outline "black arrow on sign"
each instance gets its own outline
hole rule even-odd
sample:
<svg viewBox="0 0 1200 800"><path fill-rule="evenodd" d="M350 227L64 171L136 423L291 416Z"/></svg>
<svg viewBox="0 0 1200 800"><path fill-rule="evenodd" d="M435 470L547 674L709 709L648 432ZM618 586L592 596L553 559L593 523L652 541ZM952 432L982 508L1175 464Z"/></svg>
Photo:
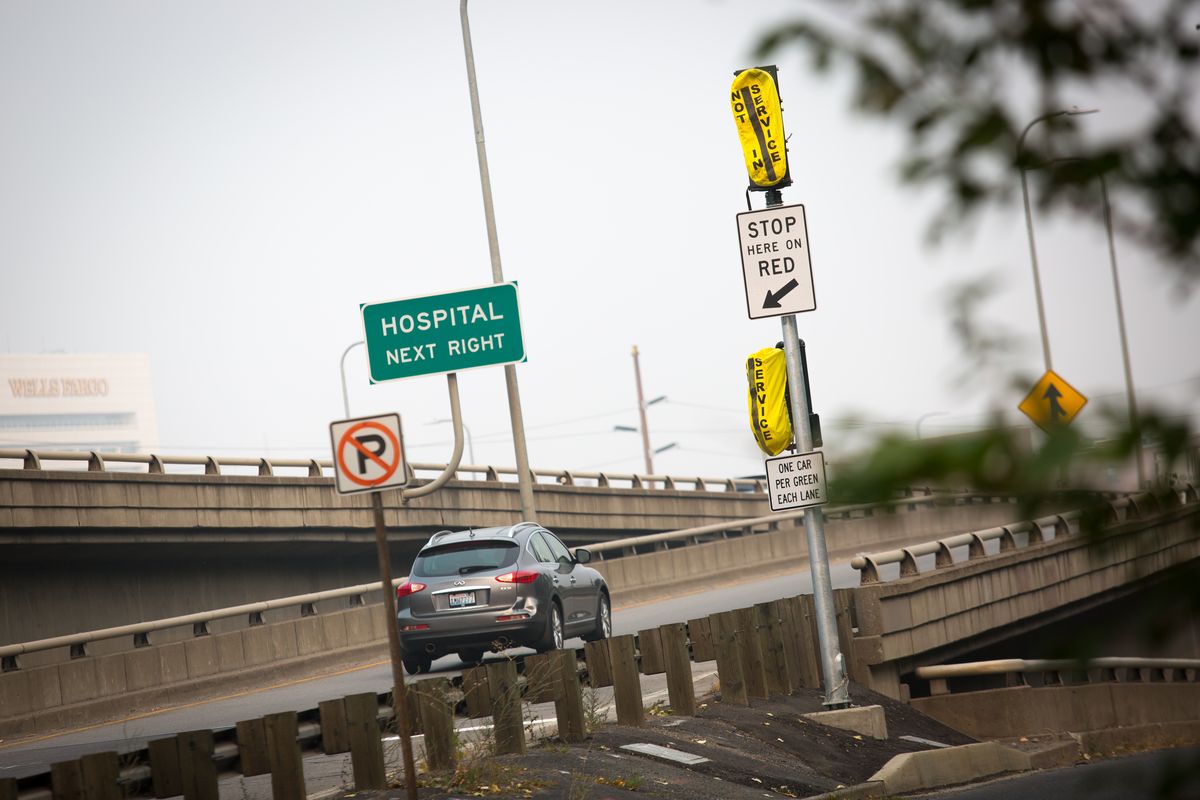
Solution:
<svg viewBox="0 0 1200 800"><path fill-rule="evenodd" d="M1044 399L1048 399L1050 404L1050 423L1057 423L1057 417L1067 417L1067 413L1062 407L1059 402L1059 398L1063 395L1052 382L1050 383L1043 396Z"/></svg>
<svg viewBox="0 0 1200 800"><path fill-rule="evenodd" d="M794 289L799 286L797 279L792 279L777 292L768 291L764 300L763 309L772 308L781 308L780 300Z"/></svg>

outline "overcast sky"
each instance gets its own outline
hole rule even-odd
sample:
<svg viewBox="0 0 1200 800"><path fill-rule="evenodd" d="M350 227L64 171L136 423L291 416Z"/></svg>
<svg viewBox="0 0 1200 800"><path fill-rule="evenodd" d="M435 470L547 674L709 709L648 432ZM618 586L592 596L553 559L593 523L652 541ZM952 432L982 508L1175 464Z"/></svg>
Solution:
<svg viewBox="0 0 1200 800"><path fill-rule="evenodd" d="M0 3L0 348L17 353L51 351L150 354L163 450L220 454L328 457L327 424L343 415L338 358L362 333L358 304L477 286L491 281L457 2L5 2ZM754 36L789 14L791 3L694 2L482 0L472 6L472 27L505 278L519 281L528 361L518 371L533 467L640 471L640 439L611 427L638 424L630 346L639 346L646 394L669 398L649 410L653 445L679 444L655 463L661 473L721 476L757 473L762 465L746 420L744 357L779 340L779 320L747 320L734 218L744 208L745 171L727 98L733 70L751 65ZM778 58L794 183L783 199L806 205L818 309L798 318L809 348L813 398L831 450L894 424L910 432L921 414L926 435L967 430L990 408L1013 410L1024 394L996 377L1008 368L1034 379L1042 370L1027 244L1019 203L933 250L923 233L939 198L899 187L894 164L903 140L897 132L849 112L846 76L816 76L795 52ZM1124 396L1106 244L1099 220L1041 216L1037 231L1056 369L1096 406ZM1120 239L1118 249L1135 377L1143 404L1160 399L1195 414L1200 361L1200 296L1182 297L1162 263ZM449 414L443 377L369 386L361 347L347 364L352 413L400 412L411 461L445 461L449 428L427 424ZM999 288L978 319L987 329L1019 336L1010 361L960 383L965 363L944 308L949 285L991 275ZM480 463L513 464L503 374L499 367L462 374L462 405ZM1080 121L1101 133L1124 114L1124 100L1093 93L1072 100L1104 111Z"/></svg>

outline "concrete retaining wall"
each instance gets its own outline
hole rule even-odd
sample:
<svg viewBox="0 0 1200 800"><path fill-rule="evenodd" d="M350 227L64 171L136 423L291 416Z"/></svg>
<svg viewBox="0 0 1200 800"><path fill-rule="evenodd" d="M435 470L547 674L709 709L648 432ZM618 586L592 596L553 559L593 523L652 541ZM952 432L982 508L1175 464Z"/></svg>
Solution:
<svg viewBox="0 0 1200 800"><path fill-rule="evenodd" d="M63 729L72 725L122 717L138 711L267 684L298 675L312 675L386 656L386 630L382 603L141 648L105 655L86 656L61 663L0 673L0 739Z"/></svg>
<svg viewBox="0 0 1200 800"><path fill-rule="evenodd" d="M916 698L910 701L914 708L972 737L983 739L996 739L1066 731L1076 732L1095 731L1156 723L1200 721L1200 683L1105 683L1069 686L1018 687Z"/></svg>

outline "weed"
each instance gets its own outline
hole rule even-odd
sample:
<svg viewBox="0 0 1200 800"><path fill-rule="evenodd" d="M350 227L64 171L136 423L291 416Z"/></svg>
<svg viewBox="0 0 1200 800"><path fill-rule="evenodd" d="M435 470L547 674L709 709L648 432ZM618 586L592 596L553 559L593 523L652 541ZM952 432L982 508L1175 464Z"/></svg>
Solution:
<svg viewBox="0 0 1200 800"><path fill-rule="evenodd" d="M583 710L585 726L585 732L589 734L593 732L607 721L607 708L602 706L597 691L589 687L583 690Z"/></svg>
<svg viewBox="0 0 1200 800"><path fill-rule="evenodd" d="M646 709L646 713L651 716L663 717L670 716L674 713L673 710L666 701L659 699Z"/></svg>
<svg viewBox="0 0 1200 800"><path fill-rule="evenodd" d="M630 774L629 776L610 778L603 776L599 776L594 780L598 784L607 785L631 791L637 791L642 787L643 779L640 775L634 774Z"/></svg>

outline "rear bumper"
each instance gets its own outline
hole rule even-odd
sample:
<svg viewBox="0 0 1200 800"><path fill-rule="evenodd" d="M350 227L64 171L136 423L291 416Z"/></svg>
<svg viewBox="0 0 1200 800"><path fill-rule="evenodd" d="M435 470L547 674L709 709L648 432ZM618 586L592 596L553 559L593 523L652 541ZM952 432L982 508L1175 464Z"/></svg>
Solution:
<svg viewBox="0 0 1200 800"><path fill-rule="evenodd" d="M538 603L529 618L500 622L496 617L528 612L529 608L495 609L415 617L406 609L399 610L397 617L402 651L408 653L421 653L436 657L458 650L470 649L501 650L515 646L528 646L540 639L546 628L546 605ZM404 630L405 626L428 625L426 630Z"/></svg>

